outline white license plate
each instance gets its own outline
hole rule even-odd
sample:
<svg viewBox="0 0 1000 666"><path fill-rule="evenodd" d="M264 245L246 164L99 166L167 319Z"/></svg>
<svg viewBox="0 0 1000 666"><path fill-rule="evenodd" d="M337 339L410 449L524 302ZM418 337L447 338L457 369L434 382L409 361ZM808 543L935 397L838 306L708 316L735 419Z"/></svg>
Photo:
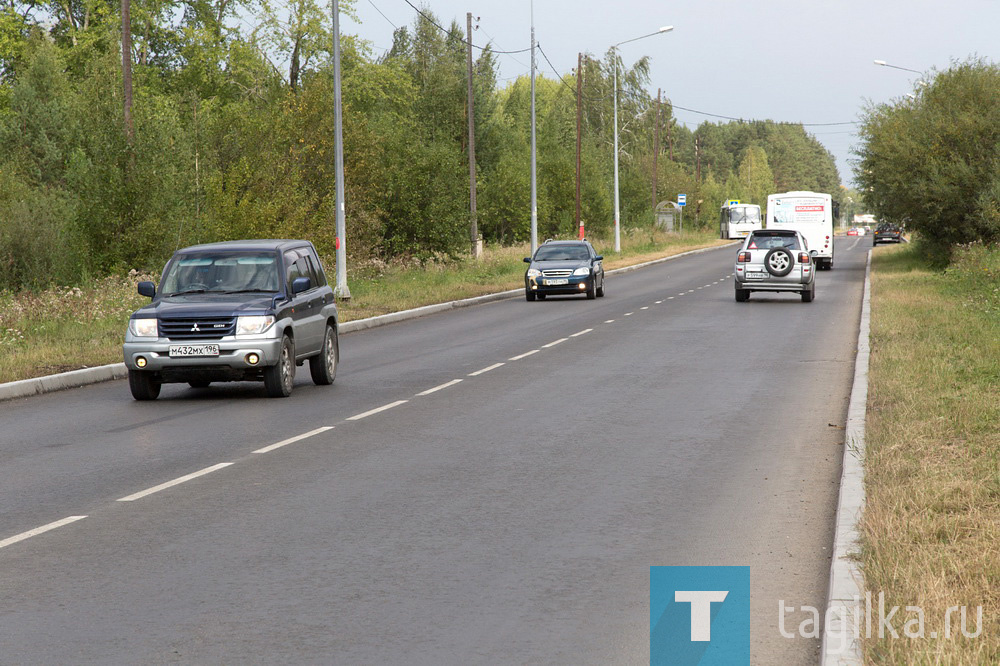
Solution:
<svg viewBox="0 0 1000 666"><path fill-rule="evenodd" d="M219 345L215 344L206 344L204 345L171 345L169 348L169 357L215 357L219 356Z"/></svg>
<svg viewBox="0 0 1000 666"><path fill-rule="evenodd" d="M767 279L769 274L765 272L746 272L746 279Z"/></svg>
<svg viewBox="0 0 1000 666"><path fill-rule="evenodd" d="M568 285L568 279L548 279L544 282L547 286Z"/></svg>

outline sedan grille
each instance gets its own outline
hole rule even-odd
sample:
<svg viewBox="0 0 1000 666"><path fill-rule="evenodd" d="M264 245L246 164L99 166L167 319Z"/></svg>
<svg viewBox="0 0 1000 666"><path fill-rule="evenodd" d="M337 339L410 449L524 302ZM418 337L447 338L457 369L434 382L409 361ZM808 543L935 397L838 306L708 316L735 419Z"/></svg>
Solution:
<svg viewBox="0 0 1000 666"><path fill-rule="evenodd" d="M172 340L205 339L216 340L228 335L233 335L235 330L235 317L204 317L197 318L160 319L159 326L161 335Z"/></svg>
<svg viewBox="0 0 1000 666"><path fill-rule="evenodd" d="M541 274L545 277L550 278L569 277L573 273L573 269L551 269L547 270L543 270Z"/></svg>

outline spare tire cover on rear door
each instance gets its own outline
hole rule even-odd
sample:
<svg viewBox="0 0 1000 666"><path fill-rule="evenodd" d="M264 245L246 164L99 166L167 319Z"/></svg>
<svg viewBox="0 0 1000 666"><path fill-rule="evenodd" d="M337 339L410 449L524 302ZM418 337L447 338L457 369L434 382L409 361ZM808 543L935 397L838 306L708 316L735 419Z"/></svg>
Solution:
<svg viewBox="0 0 1000 666"><path fill-rule="evenodd" d="M772 275L776 277L782 277L790 273L792 269L794 261L792 253L786 248L782 247L773 248L765 255L764 264L767 271Z"/></svg>

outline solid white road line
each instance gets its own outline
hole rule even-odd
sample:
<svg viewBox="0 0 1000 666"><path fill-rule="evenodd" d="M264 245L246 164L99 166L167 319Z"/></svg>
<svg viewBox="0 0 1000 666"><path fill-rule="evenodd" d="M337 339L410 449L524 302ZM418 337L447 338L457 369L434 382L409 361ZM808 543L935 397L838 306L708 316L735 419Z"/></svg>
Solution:
<svg viewBox="0 0 1000 666"><path fill-rule="evenodd" d="M517 361L539 352L539 349L535 349L508 359L510 361Z"/></svg>
<svg viewBox="0 0 1000 666"><path fill-rule="evenodd" d="M329 430L333 429L333 426L324 426L300 435L286 439L271 445L255 450L253 453L266 453L301 440L308 438Z"/></svg>
<svg viewBox="0 0 1000 666"><path fill-rule="evenodd" d="M504 365L504 363L500 362L474 372L467 374L471 377L480 375L500 367Z"/></svg>
<svg viewBox="0 0 1000 666"><path fill-rule="evenodd" d="M573 334L568 337L574 338L583 335L592 331L593 331L592 327L587 329L583 330Z"/></svg>
<svg viewBox="0 0 1000 666"><path fill-rule="evenodd" d="M27 531L0 541L0 549L43 533L57 528L77 521L87 517L88 516L71 516L61 520Z"/></svg>
<svg viewBox="0 0 1000 666"><path fill-rule="evenodd" d="M218 464L153 487L119 499L116 501L123 502L130 502L147 496L160 491L180 484L234 464L229 462Z"/></svg>
<svg viewBox="0 0 1000 666"><path fill-rule="evenodd" d="M559 344L569 339L567 338L563 338L556 340L545 345L542 345L542 348L549 348Z"/></svg>
<svg viewBox="0 0 1000 666"><path fill-rule="evenodd" d="M346 420L351 421L359 420L367 417L387 410L408 402L407 400L399 400L394 402L347 418Z"/></svg>
<svg viewBox="0 0 1000 666"><path fill-rule="evenodd" d="M436 392L454 385L463 381L462 379L455 379L450 381L427 390L421 392L416 394L416 396L424 396L429 395Z"/></svg>

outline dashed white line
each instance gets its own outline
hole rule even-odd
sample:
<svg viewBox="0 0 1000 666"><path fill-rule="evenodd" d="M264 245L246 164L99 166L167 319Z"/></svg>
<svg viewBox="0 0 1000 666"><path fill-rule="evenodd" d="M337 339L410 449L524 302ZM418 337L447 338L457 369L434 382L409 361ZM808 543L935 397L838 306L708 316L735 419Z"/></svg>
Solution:
<svg viewBox="0 0 1000 666"><path fill-rule="evenodd" d="M454 385L464 380L461 379L455 379L427 390L417 393L416 396L426 396Z"/></svg>
<svg viewBox="0 0 1000 666"><path fill-rule="evenodd" d="M567 338L562 338L557 340L556 340L545 345L542 345L542 348L549 348L559 344L569 339Z"/></svg>
<svg viewBox="0 0 1000 666"><path fill-rule="evenodd" d="M504 362L499 362L474 372L467 374L471 377L480 375L500 367L504 365Z"/></svg>
<svg viewBox="0 0 1000 666"><path fill-rule="evenodd" d="M572 338L580 336L590 332L594 330L592 328L588 328L588 329L583 330L568 336Z"/></svg>
<svg viewBox="0 0 1000 666"><path fill-rule="evenodd" d="M527 357L539 352L539 349L535 349L508 359L510 361L515 361L520 360Z"/></svg>
<svg viewBox="0 0 1000 666"><path fill-rule="evenodd" d="M688 290L687 294L688 293L693 293L694 290Z"/></svg>
<svg viewBox="0 0 1000 666"><path fill-rule="evenodd" d="M648 306L644 306L639 309L641 310L647 310L649 309Z"/></svg>
<svg viewBox="0 0 1000 666"><path fill-rule="evenodd" d="M346 420L351 421L359 420L367 417L387 410L408 402L407 400L399 400L394 402L347 418Z"/></svg>
<svg viewBox="0 0 1000 666"><path fill-rule="evenodd" d="M709 284L707 284L703 286L706 288L707 288L713 285Z"/></svg>
<svg viewBox="0 0 1000 666"><path fill-rule="evenodd" d="M610 319L603 322L606 324L614 323L615 321L614 319Z"/></svg>
<svg viewBox="0 0 1000 666"><path fill-rule="evenodd" d="M659 301L655 301L655 304L660 304L664 301L660 300Z"/></svg>
<svg viewBox="0 0 1000 666"><path fill-rule="evenodd" d="M632 312L628 312L627 314L626 312L624 316L630 316L635 313Z"/></svg>
<svg viewBox="0 0 1000 666"><path fill-rule="evenodd" d="M0 549L1 549L32 537L77 521L85 518L88 516L71 516L68 517L5 539L0 542Z"/></svg>
<svg viewBox="0 0 1000 666"><path fill-rule="evenodd" d="M695 289L700 290L704 288L705 287L698 287Z"/></svg>
<svg viewBox="0 0 1000 666"><path fill-rule="evenodd" d="M667 297L667 300L671 300L675 298L674 296L669 296L671 297Z"/></svg>
<svg viewBox="0 0 1000 666"><path fill-rule="evenodd" d="M682 296L685 295L685 292L682 292L677 294L678 296Z"/></svg>
<svg viewBox="0 0 1000 666"><path fill-rule="evenodd" d="M119 502L130 502L147 496L218 470L234 464L230 462L225 463L220 463L204 469L181 477L125 497L118 499Z"/></svg>
<svg viewBox="0 0 1000 666"><path fill-rule="evenodd" d="M282 447L327 431L333 429L333 426L324 426L300 435L286 439L271 445L253 451L253 453L266 453Z"/></svg>

